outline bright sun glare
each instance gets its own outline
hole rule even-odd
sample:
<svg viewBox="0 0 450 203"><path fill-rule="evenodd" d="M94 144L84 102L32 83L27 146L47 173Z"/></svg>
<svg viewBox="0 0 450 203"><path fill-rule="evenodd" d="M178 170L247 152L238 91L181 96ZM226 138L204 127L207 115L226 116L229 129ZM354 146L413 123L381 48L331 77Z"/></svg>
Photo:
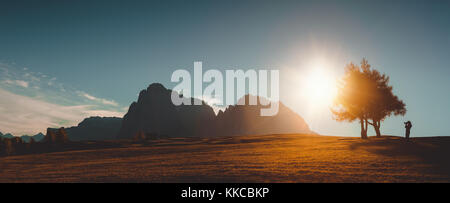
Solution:
<svg viewBox="0 0 450 203"><path fill-rule="evenodd" d="M315 107L322 107L331 105L336 94L336 81L332 74L329 66L321 60L319 60L312 63L309 72L306 76L305 87L306 95L310 103Z"/></svg>

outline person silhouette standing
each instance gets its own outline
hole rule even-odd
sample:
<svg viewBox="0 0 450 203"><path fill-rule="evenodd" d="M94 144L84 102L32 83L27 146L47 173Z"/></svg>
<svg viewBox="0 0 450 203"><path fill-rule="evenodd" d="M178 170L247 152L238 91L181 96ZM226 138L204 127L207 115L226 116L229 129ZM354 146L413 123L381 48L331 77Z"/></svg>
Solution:
<svg viewBox="0 0 450 203"><path fill-rule="evenodd" d="M406 121L408 122L404 122L406 131L405 137L407 138L405 139L409 139L410 135L410 129L412 128L412 124L411 121Z"/></svg>

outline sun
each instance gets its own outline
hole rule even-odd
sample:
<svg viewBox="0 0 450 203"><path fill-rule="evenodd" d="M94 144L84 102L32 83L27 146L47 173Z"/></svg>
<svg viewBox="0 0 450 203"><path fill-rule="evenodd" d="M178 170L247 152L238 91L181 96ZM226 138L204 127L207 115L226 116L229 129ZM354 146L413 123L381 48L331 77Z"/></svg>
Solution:
<svg viewBox="0 0 450 203"><path fill-rule="evenodd" d="M323 107L331 106L334 98L336 94L336 80L327 64L320 60L313 63L312 64L305 78L305 94L307 98L312 105L316 107L322 106Z"/></svg>

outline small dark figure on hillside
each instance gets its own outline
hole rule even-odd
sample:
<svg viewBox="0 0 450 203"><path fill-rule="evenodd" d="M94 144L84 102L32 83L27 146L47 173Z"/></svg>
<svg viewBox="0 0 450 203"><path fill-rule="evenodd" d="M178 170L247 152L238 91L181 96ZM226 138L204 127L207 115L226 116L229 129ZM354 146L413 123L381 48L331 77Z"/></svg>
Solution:
<svg viewBox="0 0 450 203"><path fill-rule="evenodd" d="M409 139L410 135L410 130L412 127L412 125L411 121L406 121L408 122L404 122L406 131L405 138L408 139Z"/></svg>

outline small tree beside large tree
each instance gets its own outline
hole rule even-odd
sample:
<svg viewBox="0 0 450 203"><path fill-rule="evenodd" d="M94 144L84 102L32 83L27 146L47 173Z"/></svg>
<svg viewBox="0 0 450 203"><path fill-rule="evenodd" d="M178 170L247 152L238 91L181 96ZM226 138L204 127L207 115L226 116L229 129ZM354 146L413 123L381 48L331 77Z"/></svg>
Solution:
<svg viewBox="0 0 450 203"><path fill-rule="evenodd" d="M346 72L342 79L339 81L338 92L334 105L331 110L333 114L334 119L338 121L347 121L352 122L356 120L360 121L361 131L361 138L367 138L367 133L368 125L372 125L378 137L381 136L381 122L391 115L404 115L406 112L405 104L393 93L393 88L389 84L389 77L372 68L366 59L362 59L360 66L351 63L346 66Z"/></svg>

